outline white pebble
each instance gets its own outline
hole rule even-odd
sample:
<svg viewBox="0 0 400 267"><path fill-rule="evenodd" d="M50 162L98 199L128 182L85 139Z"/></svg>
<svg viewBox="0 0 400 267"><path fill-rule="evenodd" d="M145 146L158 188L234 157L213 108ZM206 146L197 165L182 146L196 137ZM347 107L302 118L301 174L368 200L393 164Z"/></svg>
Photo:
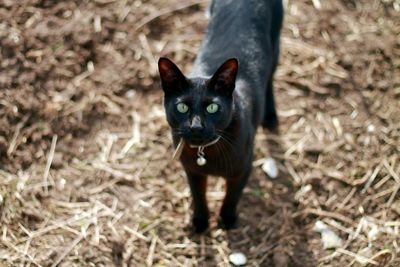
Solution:
<svg viewBox="0 0 400 267"><path fill-rule="evenodd" d="M243 253L239 252L236 252L229 255L229 261L236 266L240 266L245 265L247 261L246 257Z"/></svg>
<svg viewBox="0 0 400 267"><path fill-rule="evenodd" d="M341 238L334 233L326 224L321 221L317 221L314 226L314 230L320 233L324 249L328 249L342 247L342 242Z"/></svg>
<svg viewBox="0 0 400 267"><path fill-rule="evenodd" d="M370 242L376 240L377 237L380 231L379 230L377 225L373 224L371 224L371 228L368 232L368 236L367 234L368 240Z"/></svg>
<svg viewBox="0 0 400 267"><path fill-rule="evenodd" d="M367 131L371 133L375 131L375 126L372 124L370 124L369 126L368 124Z"/></svg>
<svg viewBox="0 0 400 267"><path fill-rule="evenodd" d="M137 92L133 89L129 89L125 94L125 97L129 99L133 99L135 97L136 93Z"/></svg>
<svg viewBox="0 0 400 267"><path fill-rule="evenodd" d="M277 178L278 174L278 170L277 165L274 159L272 158L267 158L264 162L262 166L262 170L271 178Z"/></svg>
<svg viewBox="0 0 400 267"><path fill-rule="evenodd" d="M60 191L64 189L65 188L66 180L63 178L61 178L58 183L58 190L60 190Z"/></svg>

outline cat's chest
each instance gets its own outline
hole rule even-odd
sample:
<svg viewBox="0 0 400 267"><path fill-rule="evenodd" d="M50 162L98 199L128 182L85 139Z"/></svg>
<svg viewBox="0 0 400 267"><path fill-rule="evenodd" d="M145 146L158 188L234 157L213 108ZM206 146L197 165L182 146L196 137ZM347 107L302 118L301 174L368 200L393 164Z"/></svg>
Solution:
<svg viewBox="0 0 400 267"><path fill-rule="evenodd" d="M191 147L187 144L183 149L181 157L181 161L185 168L186 169L193 172L205 175L214 175L228 177L241 172L247 163L250 151L245 151L247 150L228 143L226 144L221 142L200 150L198 147Z"/></svg>

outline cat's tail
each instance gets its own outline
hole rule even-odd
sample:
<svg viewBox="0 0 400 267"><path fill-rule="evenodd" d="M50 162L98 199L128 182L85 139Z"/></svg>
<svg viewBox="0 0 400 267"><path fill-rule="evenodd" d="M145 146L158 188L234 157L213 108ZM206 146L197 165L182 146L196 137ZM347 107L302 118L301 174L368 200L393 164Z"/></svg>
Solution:
<svg viewBox="0 0 400 267"><path fill-rule="evenodd" d="M273 80L275 71L278 64L279 59L280 47L280 35L283 22L284 14L283 4L281 0L275 0L272 4L272 20L270 37L273 51L272 66L271 72L268 78L266 90L265 104L264 115L262 122L262 127L272 130L278 130L279 123L278 118L276 111L274 96L273 87Z"/></svg>

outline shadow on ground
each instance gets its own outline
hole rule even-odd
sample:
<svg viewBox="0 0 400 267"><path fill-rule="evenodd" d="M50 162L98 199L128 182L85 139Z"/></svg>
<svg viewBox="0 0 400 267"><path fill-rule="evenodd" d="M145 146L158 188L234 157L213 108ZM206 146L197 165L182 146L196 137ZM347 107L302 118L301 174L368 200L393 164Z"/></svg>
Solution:
<svg viewBox="0 0 400 267"><path fill-rule="evenodd" d="M228 242L227 246L231 252L240 252L250 258L249 265L258 266L273 266L277 267L296 266L301 267L318 265L311 250L308 246L307 225L291 217L298 209L292 180L289 174L284 170L280 172L279 177L273 180L269 178L257 168L255 168L239 205L240 220L237 228L226 232L223 239L218 234L218 242ZM213 231L222 231L222 229L212 229L203 235L192 235L190 239L198 245L198 266L218 266L218 261L215 257L215 248L205 245L208 239L213 239ZM284 150L280 141L279 133L275 132L267 141L268 149L272 155L282 155Z"/></svg>

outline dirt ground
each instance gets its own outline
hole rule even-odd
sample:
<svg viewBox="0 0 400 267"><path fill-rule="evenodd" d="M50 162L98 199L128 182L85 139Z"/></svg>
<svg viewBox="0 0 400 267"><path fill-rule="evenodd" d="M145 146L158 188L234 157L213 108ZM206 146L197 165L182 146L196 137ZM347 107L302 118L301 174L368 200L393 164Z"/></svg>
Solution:
<svg viewBox="0 0 400 267"><path fill-rule="evenodd" d="M208 197L212 215L211 228L205 235L193 235L188 226L190 219L190 195L181 166L172 160L171 140L163 109L156 64L159 56L168 56L188 72L199 47L207 22L205 15L207 1L104 0L64 1L40 0L1 0L0 6L0 266L229 266L228 254L239 251L247 256L248 266L400 266L400 1L396 0L286 0L280 64L275 80L275 91L281 125L280 134L258 131L254 171L240 204L240 223L238 228L227 232L217 228L216 217L223 196L224 184L222 179L210 179ZM318 220L323 222L342 239L343 245L336 249L324 249L318 232L313 229ZM274 180L268 178L259 167L262 160L271 155L279 161L280 178Z"/></svg>

